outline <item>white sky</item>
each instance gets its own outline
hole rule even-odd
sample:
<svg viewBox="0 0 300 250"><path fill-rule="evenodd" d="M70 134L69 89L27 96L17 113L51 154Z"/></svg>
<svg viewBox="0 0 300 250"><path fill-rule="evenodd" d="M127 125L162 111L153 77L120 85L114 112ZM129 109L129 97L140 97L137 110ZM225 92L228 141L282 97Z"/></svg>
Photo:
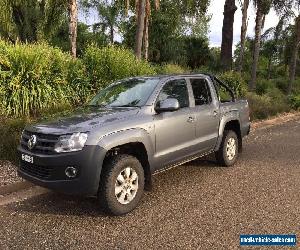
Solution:
<svg viewBox="0 0 300 250"><path fill-rule="evenodd" d="M222 35L223 15L225 0L211 0L210 6L208 12L208 13L213 15L210 24L210 29L209 38L211 47L220 47L221 45ZM242 18L242 14L241 9L237 0L236 3L238 9L235 13L234 28L234 47L240 40L240 34ZM247 36L254 36L255 22L255 10L252 1L250 1L248 12L249 21L247 33ZM274 10L270 10L272 11L266 16L266 20L264 30L267 30L268 28L276 26L279 20Z"/></svg>
<svg viewBox="0 0 300 250"><path fill-rule="evenodd" d="M210 22L210 27L209 38L211 47L220 47L221 45L222 36L223 14L225 0L211 0L211 2L208 11L209 14L212 14L212 18ZM234 47L240 40L240 33L242 17L241 8L236 0L236 4L239 9L235 12L234 29ZM247 36L254 36L255 20L255 9L251 0L248 11L249 23L247 32ZM92 24L98 21L97 11L90 11L89 15L86 15L79 11L79 20L88 24ZM274 10L271 10L269 14L267 15L264 30L268 29L268 28L276 26L279 20ZM122 38L116 33L116 40L121 42Z"/></svg>

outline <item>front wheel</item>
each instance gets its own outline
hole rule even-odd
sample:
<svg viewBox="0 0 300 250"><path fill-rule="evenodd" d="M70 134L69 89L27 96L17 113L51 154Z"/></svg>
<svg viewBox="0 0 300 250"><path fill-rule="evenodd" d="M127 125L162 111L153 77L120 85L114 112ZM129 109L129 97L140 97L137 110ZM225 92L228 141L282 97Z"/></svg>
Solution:
<svg viewBox="0 0 300 250"><path fill-rule="evenodd" d="M219 149L215 154L217 162L222 165L226 166L230 166L234 164L237 160L238 156L239 143L237 135L234 131L229 130L225 130L224 132L222 141Z"/></svg>
<svg viewBox="0 0 300 250"><path fill-rule="evenodd" d="M120 215L125 214L133 210L138 204L143 194L144 188L144 173L143 168L140 162L135 157L128 155L122 154L109 159L104 166L103 172L101 176L100 187L99 186L98 199L101 206L108 212L115 215Z"/></svg>

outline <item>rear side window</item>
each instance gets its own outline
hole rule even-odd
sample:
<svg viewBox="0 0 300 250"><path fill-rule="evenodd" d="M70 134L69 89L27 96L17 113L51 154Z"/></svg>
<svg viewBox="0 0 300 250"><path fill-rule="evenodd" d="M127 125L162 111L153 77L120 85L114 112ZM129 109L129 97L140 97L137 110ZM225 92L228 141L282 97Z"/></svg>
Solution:
<svg viewBox="0 0 300 250"><path fill-rule="evenodd" d="M190 79L190 80L192 87L195 100L195 105L197 106L209 104L213 101L212 100L211 94L207 80L203 79Z"/></svg>
<svg viewBox="0 0 300 250"><path fill-rule="evenodd" d="M180 105L180 109L181 108L189 107L189 97L187 85L185 80L183 79L179 79L177 80L173 80L166 83L163 87L158 97L158 106L160 102L169 98L173 98L177 99Z"/></svg>

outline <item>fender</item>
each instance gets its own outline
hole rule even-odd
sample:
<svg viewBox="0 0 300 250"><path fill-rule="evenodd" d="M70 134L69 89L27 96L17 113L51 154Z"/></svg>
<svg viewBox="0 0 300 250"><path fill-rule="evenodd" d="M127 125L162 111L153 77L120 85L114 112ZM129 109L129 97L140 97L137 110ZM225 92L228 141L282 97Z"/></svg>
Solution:
<svg viewBox="0 0 300 250"><path fill-rule="evenodd" d="M222 141L223 137L224 130L227 123L231 121L238 121L240 124L239 114L238 110L233 110L231 111L226 113L221 117L220 122L218 134L218 139L215 147L215 151L218 151Z"/></svg>
<svg viewBox="0 0 300 250"><path fill-rule="evenodd" d="M151 166L152 161L152 157L150 157L154 155L154 148L151 137L147 131L141 128L134 128L130 129L127 129L118 131L105 135L101 137L98 143L98 145L108 151L113 148L119 146L130 143L140 142L141 143L145 146L147 152L149 165Z"/></svg>

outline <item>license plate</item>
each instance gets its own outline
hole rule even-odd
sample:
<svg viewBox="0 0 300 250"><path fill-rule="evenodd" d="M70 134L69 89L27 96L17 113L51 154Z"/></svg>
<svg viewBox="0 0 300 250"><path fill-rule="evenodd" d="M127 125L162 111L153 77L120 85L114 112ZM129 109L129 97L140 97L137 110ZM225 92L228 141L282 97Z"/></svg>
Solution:
<svg viewBox="0 0 300 250"><path fill-rule="evenodd" d="M28 163L32 163L33 165L33 156L28 155L24 154L22 154L22 160L28 162Z"/></svg>

